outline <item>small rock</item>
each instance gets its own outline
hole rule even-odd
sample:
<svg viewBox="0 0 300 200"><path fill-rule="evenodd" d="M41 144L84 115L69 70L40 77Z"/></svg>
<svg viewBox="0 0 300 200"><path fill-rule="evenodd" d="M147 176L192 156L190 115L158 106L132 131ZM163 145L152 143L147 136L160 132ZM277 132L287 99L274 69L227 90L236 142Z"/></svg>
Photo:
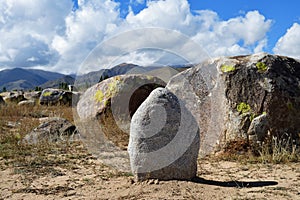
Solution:
<svg viewBox="0 0 300 200"><path fill-rule="evenodd" d="M130 185L131 184L135 184L135 182L133 178L132 178L130 179L129 180Z"/></svg>
<svg viewBox="0 0 300 200"><path fill-rule="evenodd" d="M64 194L65 197L69 196L73 196L76 195L76 191L75 190L71 190Z"/></svg>
<svg viewBox="0 0 300 200"><path fill-rule="evenodd" d="M55 117L51 118L45 118L41 124L31 132L25 136L24 141L28 142L29 143L36 143L40 141L47 140L45 141L53 142L62 140L69 139L74 136L75 133L76 135L76 127L66 119Z"/></svg>
<svg viewBox="0 0 300 200"><path fill-rule="evenodd" d="M248 130L249 141L250 140L253 142L262 142L266 136L267 135L268 127L267 115L265 114L263 114L253 119Z"/></svg>
<svg viewBox="0 0 300 200"><path fill-rule="evenodd" d="M20 102L19 101L18 106L34 106L35 105L35 101L33 100L24 100Z"/></svg>

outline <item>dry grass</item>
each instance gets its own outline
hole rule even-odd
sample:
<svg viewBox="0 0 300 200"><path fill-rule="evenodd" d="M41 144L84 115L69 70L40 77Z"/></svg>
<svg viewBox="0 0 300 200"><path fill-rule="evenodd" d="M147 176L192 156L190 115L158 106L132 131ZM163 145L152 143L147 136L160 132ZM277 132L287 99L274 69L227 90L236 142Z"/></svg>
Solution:
<svg viewBox="0 0 300 200"><path fill-rule="evenodd" d="M42 142L35 144L26 144L21 141L25 136L29 132L39 125L38 117L61 117L66 118L73 122L72 111L70 107L64 107L24 106L20 107L13 104L8 104L8 105L0 107L0 159L5 160L4 164L8 167L12 165L20 172L30 171L40 173L39 169L45 168L57 165L67 164L67 157L63 158L62 155L69 155L77 152L76 156L81 156L82 152L84 152L83 147L76 143L62 142L64 143L52 143ZM1 166L2 168L6 166ZM86 156L87 152L85 152Z"/></svg>
<svg viewBox="0 0 300 200"><path fill-rule="evenodd" d="M265 142L261 144L258 144L254 146L249 144L249 142L245 140L233 141L227 144L223 152L217 155L217 157L212 159L227 161L236 161L246 163L252 163L275 164L284 164L294 162L300 162L300 147L296 145L294 141L290 137L280 138L272 136L272 137L267 138Z"/></svg>
<svg viewBox="0 0 300 200"><path fill-rule="evenodd" d="M33 145L25 144L21 142L25 135L35 128L39 123L38 117L62 117L74 122L72 107L58 106L34 106L20 107L13 104L0 107L0 162L2 159L0 169L13 166L16 172L28 174L33 173L41 175L48 173L60 173L54 170L54 166L58 166L69 169L73 169L77 160L84 161L85 158L91 158L92 156L83 146L82 142L72 142L66 141L58 143L52 143L42 142ZM229 144L222 155L217 159L233 161L238 161L252 163L269 163L276 164L281 163L296 162L300 162L300 149L289 140L285 141L277 138L272 138L268 143L264 144L253 155L253 151L245 141L237 141ZM127 174L122 175L127 176Z"/></svg>
<svg viewBox="0 0 300 200"><path fill-rule="evenodd" d="M31 144L23 143L22 140L26 134L30 132L40 124L38 118L43 117L61 117L73 122L73 113L71 107L59 106L47 106L21 107L11 104L4 106L0 106L0 169L4 170L8 168L14 168L14 173L24 175L29 184L31 180L47 175L51 175L51 177L62 176L62 169L71 170L76 170L77 168L91 165L90 161L96 159L92 154L91 155L80 141L64 141L53 143L45 141L42 141L36 144ZM107 173L103 174L103 178L107 178L119 176L128 176L128 174L107 170ZM107 166L101 164L100 168L107 168Z"/></svg>
<svg viewBox="0 0 300 200"><path fill-rule="evenodd" d="M31 152L33 147L26 146L20 142L26 134L33 130L33 129L39 125L39 121L38 118L43 117L52 117L56 116L65 118L73 122L72 112L71 108L67 107L60 107L28 106L24 106L20 107L13 104L8 104L8 105L0 107L0 157L7 158L12 158L25 155L27 151L26 149L29 148Z"/></svg>
<svg viewBox="0 0 300 200"><path fill-rule="evenodd" d="M208 185L200 185L196 183L186 182L179 183L175 181L159 183L160 185L143 183L132 183L132 173L120 173L102 164L92 155L88 152L81 142L77 141L65 141L58 143L41 142L36 144L26 144L21 142L24 136L39 124L38 117L63 117L73 122L73 117L72 108L68 107L58 106L48 107L44 106L26 107L19 107L15 105L0 106L0 170L7 171L13 171L6 180L8 182L14 177L13 181L19 183L12 188L8 188L6 182L4 182L0 196L4 199L11 197L27 199L31 199L31 194L48 199L57 199L72 196L82 199L85 197L88 199L95 198L94 195L99 193L100 197L110 199L114 194L120 199L139 199L144 198L153 199L158 192L168 199L168 195L174 197L174 195L182 196L186 195L187 200L199 194L212 194L210 199L219 199L213 195L220 190L218 198L231 188L214 187L214 190ZM221 160L231 160L252 163L282 163L299 161L299 150L295 147L292 152L288 143L281 143L274 139L272 144L261 149L257 155L250 154L250 147L242 141L232 143L227 150L227 156L223 156ZM269 178L265 171L258 173L263 169L258 167L259 165L240 165L236 162L214 162L214 158L198 162L204 165L199 167L199 174L208 180L212 180L233 181L251 177L261 180L262 175L267 181ZM243 195L248 195L247 199L253 199L248 197L252 195L267 194L273 194L284 190L285 184L274 188L263 188L259 190L241 188L231 190L236 199L244 198ZM41 184L45 179L49 180L46 185ZM268 170L273 171L273 164L272 167L264 167ZM296 173L298 173L297 164L294 164ZM120 194L118 197L116 194L124 192L124 197ZM139 192L141 188L145 188L144 192ZM235 166L228 167L228 163ZM60 182L61 178L67 182ZM57 178L58 182L52 183ZM293 184L297 178L296 175ZM297 188L298 184L293 187Z"/></svg>
<svg viewBox="0 0 300 200"><path fill-rule="evenodd" d="M280 138L273 136L271 137L262 144L258 150L258 160L263 163L272 163L277 164L281 163L298 162L300 161L300 147L296 145L294 141L287 134L286 137L282 137Z"/></svg>

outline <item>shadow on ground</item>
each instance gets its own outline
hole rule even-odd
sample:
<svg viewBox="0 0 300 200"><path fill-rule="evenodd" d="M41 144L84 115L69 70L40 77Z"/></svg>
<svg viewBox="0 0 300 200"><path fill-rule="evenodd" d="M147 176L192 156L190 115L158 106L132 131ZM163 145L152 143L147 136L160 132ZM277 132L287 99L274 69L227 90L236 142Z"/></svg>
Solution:
<svg viewBox="0 0 300 200"><path fill-rule="evenodd" d="M255 181L251 182L235 181L221 181L207 180L203 178L198 177L194 177L196 178L192 179L192 182L202 184L218 186L225 187L230 187L245 188L258 187L271 186L278 185L278 182L274 181Z"/></svg>

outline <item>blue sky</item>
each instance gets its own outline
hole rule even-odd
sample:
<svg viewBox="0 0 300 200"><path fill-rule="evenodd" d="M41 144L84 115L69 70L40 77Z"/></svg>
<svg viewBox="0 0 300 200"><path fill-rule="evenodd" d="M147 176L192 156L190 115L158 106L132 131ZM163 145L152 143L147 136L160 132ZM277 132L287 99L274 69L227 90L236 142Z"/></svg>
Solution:
<svg viewBox="0 0 300 200"><path fill-rule="evenodd" d="M300 59L300 23L299 4L297 0L275 1L241 0L117 0L71 0L67 1L55 0L9 0L11 1L0 1L0 70L15 67L36 68L67 73L76 73L87 56L99 45L125 32L143 28L161 28L176 31L183 34L205 49L210 57L226 56L264 52L286 55ZM116 55L118 51L107 53L106 61L100 62L101 67L106 67L119 62L130 62L141 65L170 64L168 60L175 61L172 56L153 51L147 53L138 50L131 52L127 52L120 60L120 55ZM168 48L174 46L173 38L166 38L162 42ZM139 47L148 42L150 38L139 39Z"/></svg>

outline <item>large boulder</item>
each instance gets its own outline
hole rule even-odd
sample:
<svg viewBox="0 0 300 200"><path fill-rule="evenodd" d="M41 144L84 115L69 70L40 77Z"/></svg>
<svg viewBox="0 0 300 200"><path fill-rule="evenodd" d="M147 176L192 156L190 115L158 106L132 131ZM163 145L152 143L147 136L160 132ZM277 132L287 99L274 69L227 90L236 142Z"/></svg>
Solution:
<svg viewBox="0 0 300 200"><path fill-rule="evenodd" d="M171 79L166 87L180 98L185 101L188 108L194 116L200 127L202 139L201 142L203 144L201 150L205 153L209 153L215 145L221 146L235 140L242 140L249 141L251 144L264 141L268 135L283 139L287 136L292 141L299 142L300 124L300 65L299 61L286 57L262 53L247 56L225 57L213 59L185 71L177 75Z"/></svg>
<svg viewBox="0 0 300 200"><path fill-rule="evenodd" d="M73 93L70 91L66 91L59 89L55 89L49 88L43 90L39 99L41 105L66 105L70 106L72 105L72 101Z"/></svg>
<svg viewBox="0 0 300 200"><path fill-rule="evenodd" d="M128 144L129 138L130 122L132 116L140 105L154 89L160 86L165 86L165 83L161 80L152 76L138 75L122 75L113 77L105 80L87 89L80 99L77 105L77 112L81 123L83 124L80 132L87 137L93 137L90 135L95 135L98 137L103 134L106 138L117 146L123 149L126 149ZM87 127L85 124L90 124L94 120L99 123L100 129L86 131Z"/></svg>
<svg viewBox="0 0 300 200"><path fill-rule="evenodd" d="M164 88L156 88L150 95L141 105L133 116L131 123L130 136L130 141L128 146L128 150L130 158L132 172L137 180L155 179L164 180L178 179L179 180L190 180L196 176L197 168L197 161L199 149L199 131L197 123L192 115L181 101L171 92Z"/></svg>
<svg viewBox="0 0 300 200"><path fill-rule="evenodd" d="M25 136L24 141L31 144L36 144L36 143L44 141L49 142L54 142L66 140L75 138L74 137L76 133L77 135L76 128L72 123L65 119L64 118L54 117L48 118L48 117L42 119L40 125L33 130L33 131L29 133Z"/></svg>

